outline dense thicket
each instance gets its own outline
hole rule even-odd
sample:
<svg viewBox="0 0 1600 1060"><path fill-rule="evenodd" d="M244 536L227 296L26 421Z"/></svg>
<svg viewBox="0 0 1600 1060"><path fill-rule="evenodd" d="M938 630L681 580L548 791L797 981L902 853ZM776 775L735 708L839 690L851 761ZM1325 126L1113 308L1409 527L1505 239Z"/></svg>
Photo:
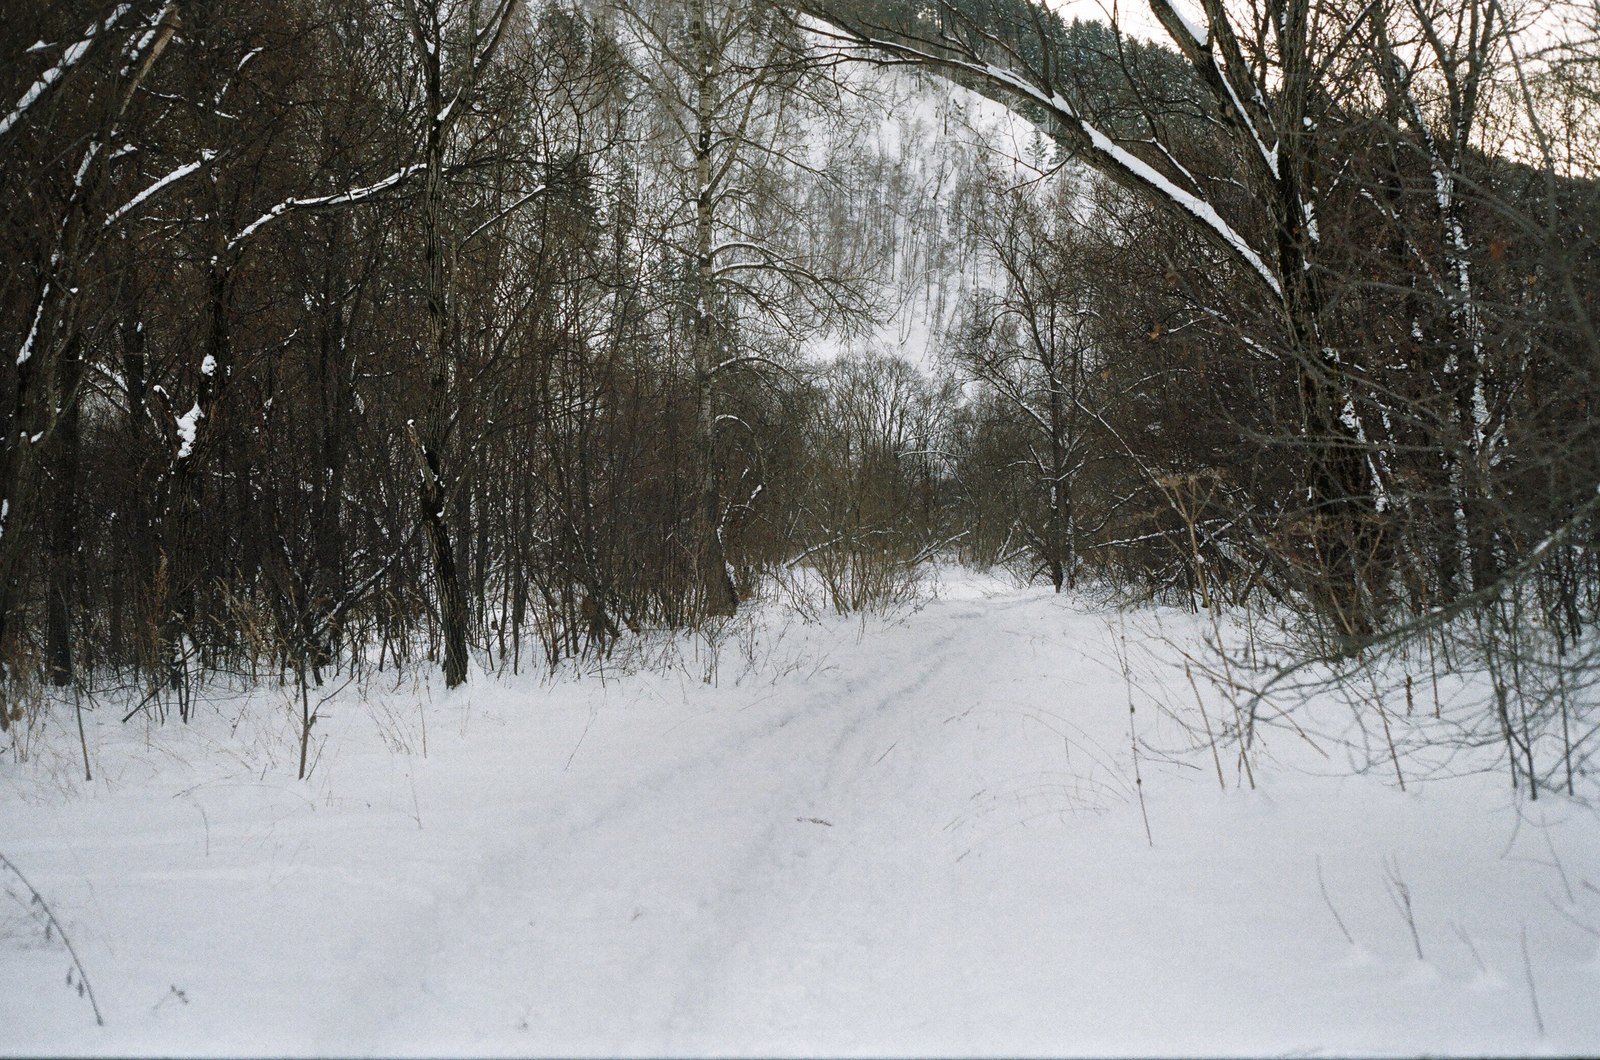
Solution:
<svg viewBox="0 0 1600 1060"><path fill-rule="evenodd" d="M794 362L799 339L818 326L843 327L862 312L865 266L881 239L842 240L852 206L838 175L855 164L845 136L808 136L796 123L831 91L800 48L793 19L773 7L655 4L590 11L511 4L311 0L290 4L61 2L6 13L2 96L19 102L0 132L0 169L15 198L3 226L4 523L0 533L8 719L24 706L29 680L124 673L181 694L199 674L277 665L311 673L357 660L380 666L424 649L460 681L468 644L517 666L531 641L551 659L605 645L625 625L685 623L735 604L707 593L751 584L755 568L791 556L766 480L780 477L812 384Z"/></svg>
<svg viewBox="0 0 1600 1060"><path fill-rule="evenodd" d="M1067 29L1038 5L941 3L898 19L829 8L850 43L980 84L1037 120L1092 179L1032 192L996 178L981 226L1000 275L995 296L975 302L955 358L988 388L993 412L971 430L970 448L1014 501L983 497L979 521L988 547L1061 584L1072 564L1207 607L1241 604L1262 593L1290 606L1302 659L1425 651L1430 665L1488 671L1493 697L1468 739L1504 742L1513 780L1557 776L1594 754L1593 713L1572 714L1593 674L1599 453L1592 414L1600 365L1593 5L1509 9L1499 3L1202 2L1195 14L1158 0L1149 5L1182 61L1145 62L1128 48L1085 78Z"/></svg>

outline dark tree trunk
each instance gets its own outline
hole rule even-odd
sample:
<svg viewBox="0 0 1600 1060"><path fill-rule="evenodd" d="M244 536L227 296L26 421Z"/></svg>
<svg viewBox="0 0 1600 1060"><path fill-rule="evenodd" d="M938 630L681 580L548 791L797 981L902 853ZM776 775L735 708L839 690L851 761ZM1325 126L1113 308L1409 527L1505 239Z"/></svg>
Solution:
<svg viewBox="0 0 1600 1060"><path fill-rule="evenodd" d="M50 681L59 688L70 685L75 675L71 631L79 542L81 414L77 393L83 369L77 342L73 342L60 359L59 400L63 403L52 439L55 452L51 475L55 493L49 530L46 641L46 652Z"/></svg>

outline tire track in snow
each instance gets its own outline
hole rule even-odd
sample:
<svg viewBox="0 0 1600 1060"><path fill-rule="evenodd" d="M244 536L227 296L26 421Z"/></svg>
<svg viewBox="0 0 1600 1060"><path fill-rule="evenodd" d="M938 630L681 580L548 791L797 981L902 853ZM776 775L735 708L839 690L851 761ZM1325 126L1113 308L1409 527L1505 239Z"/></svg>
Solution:
<svg viewBox="0 0 1600 1060"><path fill-rule="evenodd" d="M795 786L781 793L797 807L792 815L775 806L768 828L750 847L738 872L755 880L738 888L727 940L704 945L691 964L706 971L682 990L673 1017L674 1047L690 1052L728 1042L728 1027L762 1032L738 1044L758 1051L778 1049L831 1005L825 1000L842 964L858 975L863 965L883 960L889 973L913 924L907 919L911 908L872 910L851 899L932 884L944 908L957 908L959 877L949 869L956 859L938 823L941 798L965 799L966 794L923 790L951 772L940 757L959 752L960 741L947 723L960 718L960 708L991 685L1008 660L991 652L995 637L973 627L1033 602L1024 600L937 616L944 628L929 644L925 629L905 635L895 655L877 660L868 680L844 680L852 708L820 757L817 784ZM812 812L833 827L822 831L810 823ZM958 981L964 974L958 961L947 969Z"/></svg>
<svg viewBox="0 0 1600 1060"><path fill-rule="evenodd" d="M635 771L550 773L501 794L509 801L484 807L500 826L444 840L440 851L459 851L464 861L442 865L435 891L451 913L434 921L424 901L397 905L392 931L365 930L372 966L391 970L397 1045L439 1037L445 1022L490 1032L520 1018L532 1023L542 1045L553 1050L628 1052L649 1041L670 1051L699 1052L763 1024L774 1030L817 1009L817 984L807 977L828 971L831 948L864 960L896 949L913 928L904 911L872 913L852 897L909 888L942 903L960 902L952 837L943 833L944 809L973 792L936 789L966 752L957 719L1018 664L1018 653L995 645L1027 645L1032 600L932 603L900 624L828 653L835 668L811 687L780 682L754 703L765 715L747 723L721 707L653 747ZM484 966L495 968L494 996L464 993L463 982L482 982ZM542 997L593 997L582 1011L551 1010ZM847 924L801 924L805 917L843 917ZM735 693L725 688L709 695L726 704Z"/></svg>

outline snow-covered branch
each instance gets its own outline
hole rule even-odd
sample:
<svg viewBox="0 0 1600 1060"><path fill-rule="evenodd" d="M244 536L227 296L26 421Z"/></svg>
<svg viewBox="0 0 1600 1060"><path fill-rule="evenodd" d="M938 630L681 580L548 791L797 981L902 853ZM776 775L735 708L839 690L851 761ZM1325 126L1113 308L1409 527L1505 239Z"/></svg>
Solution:
<svg viewBox="0 0 1600 1060"><path fill-rule="evenodd" d="M179 167L159 179L137 194L122 206L111 212L104 221L102 227L110 227L150 198L172 184L182 180L200 169L216 157L217 152L207 149L202 151L199 159Z"/></svg>
<svg viewBox="0 0 1600 1060"><path fill-rule="evenodd" d="M1264 172L1274 180L1280 176L1278 135L1270 130L1270 120L1258 86L1248 80L1243 56L1225 10L1219 0L1205 0L1206 26L1196 26L1168 0L1149 0L1150 9L1209 90L1222 106L1228 119L1248 134ZM1215 52L1219 47L1223 53L1221 62Z"/></svg>
<svg viewBox="0 0 1600 1060"><path fill-rule="evenodd" d="M1227 222L1209 202L1192 193L1119 144L1080 114L1075 106L1060 93L1048 91L1012 70L971 57L940 53L911 44L872 35L844 26L823 33L856 46L869 48L904 61L977 77L1012 95L1045 109L1088 164L1120 185L1154 197L1158 203L1193 222L1202 234L1255 277L1277 301L1283 298L1282 283L1263 257L1236 228Z"/></svg>
<svg viewBox="0 0 1600 1060"><path fill-rule="evenodd" d="M356 204L371 198L402 183L427 167L422 163L416 163L405 167L371 185L326 196L307 198L292 197L277 204L242 229L227 242L228 251L236 250L270 223L293 211L330 208Z"/></svg>
<svg viewBox="0 0 1600 1060"><path fill-rule="evenodd" d="M463 238L462 242L463 246L477 236L495 225L545 191L549 185L541 183L522 195L515 201L476 227Z"/></svg>
<svg viewBox="0 0 1600 1060"><path fill-rule="evenodd" d="M102 21L90 23L79 39L67 47L58 63L40 75L7 114L0 118L0 140L15 128L27 112L63 80L72 69L82 63L90 54L95 44L117 28L133 9L133 4L120 4Z"/></svg>

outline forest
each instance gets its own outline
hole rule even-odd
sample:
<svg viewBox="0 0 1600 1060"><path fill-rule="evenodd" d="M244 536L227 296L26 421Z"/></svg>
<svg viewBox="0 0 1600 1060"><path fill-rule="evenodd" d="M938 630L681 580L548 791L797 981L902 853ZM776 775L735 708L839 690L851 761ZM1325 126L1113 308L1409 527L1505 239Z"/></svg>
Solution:
<svg viewBox="0 0 1600 1060"><path fill-rule="evenodd" d="M1600 94L1600 0L390 0L0 0L0 907L0 1055L1594 1055L1600 1045Z"/></svg>
<svg viewBox="0 0 1600 1060"><path fill-rule="evenodd" d="M1292 660L1342 668L1417 649L1493 676L1477 739L1501 742L1513 782L1567 787L1593 756L1600 446L1596 9L1422 0L1151 3L1161 43L1020 0L819 2L418 0L54 0L7 6L0 28L0 172L10 193L0 237L0 438L0 726L27 726L72 687L161 718L187 719L196 690L221 677L312 686L386 667L515 670L604 655L629 631L696 627L733 615L764 583L803 571L841 614L907 597L925 565L955 561L1126 600L1271 615ZM1023 176L993 148L937 157L869 134L907 98L884 86L935 79L1002 102L1034 129ZM937 324L914 351L883 338L898 304L938 283ZM947 167L933 196L917 174Z"/></svg>

